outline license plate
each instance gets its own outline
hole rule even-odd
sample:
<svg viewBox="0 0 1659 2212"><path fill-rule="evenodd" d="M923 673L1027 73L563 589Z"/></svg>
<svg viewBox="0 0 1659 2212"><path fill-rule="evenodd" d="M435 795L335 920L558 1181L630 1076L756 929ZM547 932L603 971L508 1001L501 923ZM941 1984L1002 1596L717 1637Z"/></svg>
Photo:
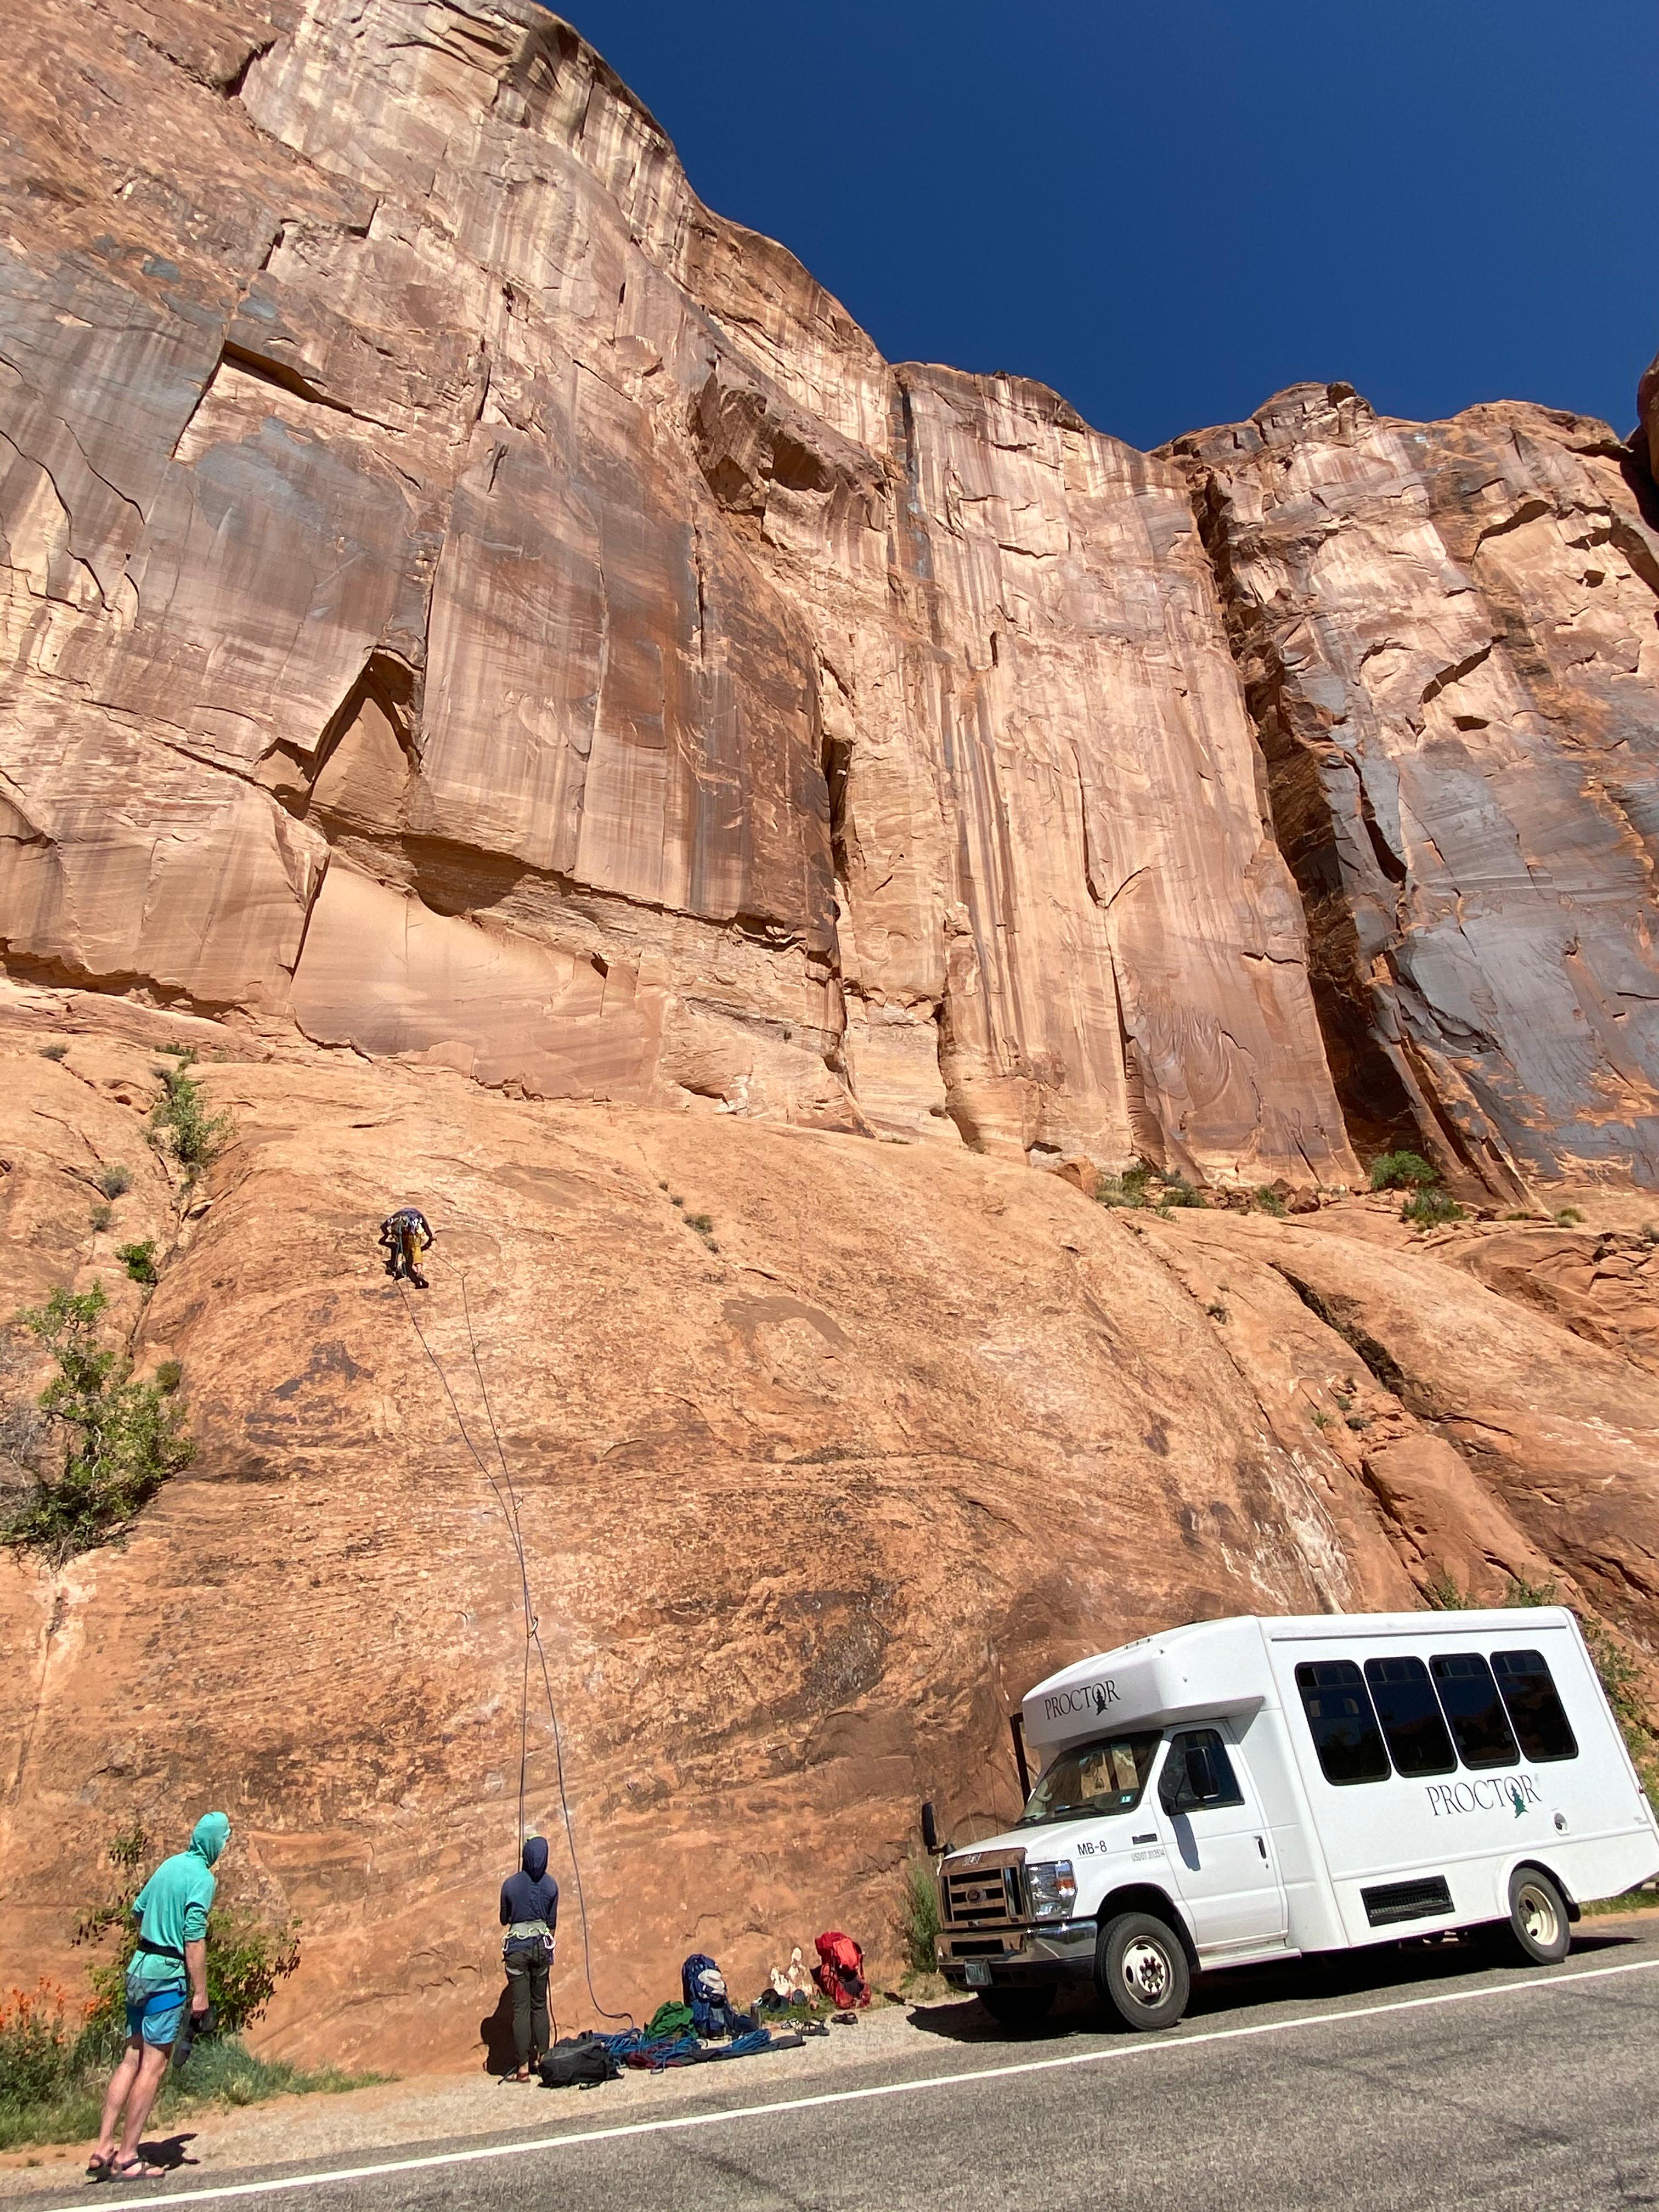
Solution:
<svg viewBox="0 0 1659 2212"><path fill-rule="evenodd" d="M983 1960L968 1960L965 1965L965 1976L967 1985L973 1988L985 1988L991 1986L992 1978L989 1964Z"/></svg>

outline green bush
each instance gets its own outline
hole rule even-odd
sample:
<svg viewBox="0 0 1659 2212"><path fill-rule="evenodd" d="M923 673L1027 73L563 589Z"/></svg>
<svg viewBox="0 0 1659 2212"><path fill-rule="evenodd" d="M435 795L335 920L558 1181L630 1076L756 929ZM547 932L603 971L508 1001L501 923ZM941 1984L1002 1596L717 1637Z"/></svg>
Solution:
<svg viewBox="0 0 1659 2212"><path fill-rule="evenodd" d="M113 1207L108 1203L100 1201L91 1207L88 1217L89 1224L94 1233L101 1233L111 1226L114 1218Z"/></svg>
<svg viewBox="0 0 1659 2212"><path fill-rule="evenodd" d="M1097 1186L1097 1195L1098 1202L1109 1207L1143 1208L1152 1203L1149 1194L1153 1171L1143 1163L1136 1163L1119 1175L1102 1177Z"/></svg>
<svg viewBox="0 0 1659 2212"><path fill-rule="evenodd" d="M153 1239L128 1243L118 1248L116 1255L125 1265L128 1275L132 1280L152 1287L159 1280L155 1255L155 1249Z"/></svg>
<svg viewBox="0 0 1659 2212"><path fill-rule="evenodd" d="M1565 1227L1577 1225L1583 1222L1584 1217L1580 1210L1569 1206L1559 1210L1553 1217L1555 1224Z"/></svg>
<svg viewBox="0 0 1659 2212"><path fill-rule="evenodd" d="M101 1285L80 1296L58 1288L43 1307L20 1313L20 1323L52 1351L58 1370L37 1401L54 1432L64 1440L61 1472L36 1474L30 1490L0 1527L0 1540L19 1548L39 1550L58 1564L100 1542L130 1519L167 1480L188 1464L195 1449L185 1431L184 1408L155 1382L135 1382L129 1358L99 1341L98 1323L108 1304Z"/></svg>
<svg viewBox="0 0 1659 2212"><path fill-rule="evenodd" d="M1413 1151L1399 1151L1384 1153L1373 1161L1370 1171L1370 1188L1377 1191L1396 1188L1409 1190L1425 1188L1438 1182L1441 1177L1431 1164Z"/></svg>
<svg viewBox="0 0 1659 2212"><path fill-rule="evenodd" d="M219 1156L234 1134L234 1124L227 1114L209 1114L198 1084L186 1071L196 1057L189 1048L167 1048L178 1054L178 1064L172 1068L158 1066L155 1072L162 1085L162 1093L151 1111L150 1121L155 1140L170 1150L175 1158L191 1177Z"/></svg>
<svg viewBox="0 0 1659 2212"><path fill-rule="evenodd" d="M917 1973L933 1974L938 1971L935 1941L940 1929L938 1889L932 1860L913 1856L904 1866L897 1929L907 1964Z"/></svg>
<svg viewBox="0 0 1659 2212"><path fill-rule="evenodd" d="M207 1988L222 2031L234 2035L262 2017L279 1982L296 1971L300 1957L299 1925L292 1919L270 1923L248 1908L234 1904L216 1904L208 1917ZM137 1943L137 1924L130 1908L158 1853L158 1846L141 1823L136 1822L111 1838L106 1852L118 1877L112 1894L87 1914L75 1929L76 1944L98 1943L112 1929L117 1938L112 1951L89 1967L92 1998L88 2016L90 2024L122 2017L125 1978Z"/></svg>
<svg viewBox="0 0 1659 2212"><path fill-rule="evenodd" d="M68 2078L78 2036L70 2024L68 1993L43 1978L33 1992L14 1989L8 1998L0 2001L0 2107L45 2100L58 2094Z"/></svg>
<svg viewBox="0 0 1659 2212"><path fill-rule="evenodd" d="M125 1164L115 1163L103 1167L93 1180L105 1199L112 1201L118 1199L131 1188L132 1173Z"/></svg>
<svg viewBox="0 0 1659 2212"><path fill-rule="evenodd" d="M155 1387L167 1395L172 1395L180 1388L183 1378L182 1364L174 1358L160 1362L155 1371L153 1378Z"/></svg>
<svg viewBox="0 0 1659 2212"><path fill-rule="evenodd" d="M56 1041L40 1047L40 1055L55 1062L62 1062L70 1048L66 1042Z"/></svg>
<svg viewBox="0 0 1659 2212"><path fill-rule="evenodd" d="M1464 1219L1464 1210L1442 1191L1420 1188L1402 1202L1400 1215L1401 1220L1420 1227L1430 1227Z"/></svg>
<svg viewBox="0 0 1659 2212"><path fill-rule="evenodd" d="M1207 1200L1200 1190L1192 1184L1177 1170L1164 1178L1158 1200L1160 1208L1207 1208Z"/></svg>
<svg viewBox="0 0 1659 2212"><path fill-rule="evenodd" d="M1285 1218L1286 1210L1283 1199L1269 1186L1262 1186L1255 1190L1251 1196L1252 1205L1275 1218Z"/></svg>

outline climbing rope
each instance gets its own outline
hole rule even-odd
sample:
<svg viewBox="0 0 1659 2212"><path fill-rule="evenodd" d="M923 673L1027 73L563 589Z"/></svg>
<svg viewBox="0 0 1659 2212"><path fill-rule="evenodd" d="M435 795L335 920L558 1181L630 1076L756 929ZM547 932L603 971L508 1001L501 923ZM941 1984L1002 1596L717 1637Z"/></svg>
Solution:
<svg viewBox="0 0 1659 2212"><path fill-rule="evenodd" d="M464 1314L474 1370L502 1474L499 1482L473 1440L441 1363L427 1339L402 1278L395 1278L404 1308L422 1347L438 1376L466 1447L499 1504L513 1541L520 1578L524 1635L517 1826L520 1852L525 1840L525 1810L527 1786L530 1656L532 1645L538 1660L554 1742L558 1790L581 1927L585 1980L592 2007L599 2017L635 2023L631 2013L610 2011L599 2002L592 1981L590 1930L563 1767L562 1738L548 1662L533 1606L516 1488L493 1412L471 1318L465 1273L460 1276Z"/></svg>

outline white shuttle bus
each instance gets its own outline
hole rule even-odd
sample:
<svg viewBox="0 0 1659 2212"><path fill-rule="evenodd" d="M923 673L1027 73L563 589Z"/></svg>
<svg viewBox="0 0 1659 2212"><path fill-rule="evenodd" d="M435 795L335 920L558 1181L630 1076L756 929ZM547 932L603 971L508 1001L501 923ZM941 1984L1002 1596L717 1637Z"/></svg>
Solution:
<svg viewBox="0 0 1659 2212"><path fill-rule="evenodd" d="M1177 1628L1071 1666L1039 1684L1023 1702L1024 1738L1042 1772L1013 1830L941 1860L939 1966L949 1983L975 1991L1005 2024L1036 2021L1066 1980L1089 1980L1132 2028L1166 2028L1182 2017L1194 1972L1333 1952L1443 1931L1480 1931L1512 1959L1547 1963L1565 1956L1582 1902L1620 1893L1659 1874L1659 1829L1571 1611L1543 1607L1429 1613L1234 1619Z"/></svg>

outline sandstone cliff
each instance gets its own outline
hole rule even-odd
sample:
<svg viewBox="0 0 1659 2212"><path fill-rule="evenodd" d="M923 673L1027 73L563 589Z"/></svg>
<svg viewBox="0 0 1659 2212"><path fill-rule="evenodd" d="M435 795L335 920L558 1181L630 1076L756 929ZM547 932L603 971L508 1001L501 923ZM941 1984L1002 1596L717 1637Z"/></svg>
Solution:
<svg viewBox="0 0 1659 2212"><path fill-rule="evenodd" d="M1659 537L1643 512L1644 477L1606 425L1535 407L1494 404L1432 426L1382 421L1347 387L1305 386L1277 396L1247 424L1182 439L1265 753L1279 838L1304 894L1324 1031L1351 1127L1374 1146L1404 1141L1437 1156L1452 1178L1513 1200L1529 1180L1601 1165L1650 1185L1659 1176L1659 959L1653 946L1653 876L1659 853Z"/></svg>
<svg viewBox="0 0 1659 2212"><path fill-rule="evenodd" d="M1136 453L1022 380L893 366L786 252L704 210L653 120L568 27L522 0L18 0L0 104L0 1317L58 1285L107 1285L141 1369L179 1360L200 1454L129 1534L57 1574L0 1561L0 1926L16 1973L57 1968L110 1833L213 1796L231 1807L252 1890L306 1921L306 1965L270 2028L292 2051L457 2058L495 1999L490 1906L516 1810L522 1617L489 1414L519 1490L606 2002L656 2001L688 1948L715 1949L743 1985L782 1944L840 1921L890 1956L894 1878L924 1789L965 1816L1012 1809L1002 1712L1039 1670L1178 1617L1413 1603L1446 1579L1485 1595L1552 1578L1642 1651L1659 1626L1654 1237L1652 833L1659 671L1651 491L1604 425L1514 406L1425 426L1381 422L1345 387L1297 387L1244 424ZM1588 1222L1484 1221L1422 1239L1387 1200L1337 1199L1373 1151L1402 1141L1434 1152L1469 1196L1574 1195ZM183 1188L143 1141L160 1046L193 1042L236 1140L202 1185ZM1082 1192L1135 1155L1222 1189L1278 1182L1300 1216L1109 1213ZM374 1224L412 1195L441 1227L426 1351L373 1254ZM0 1338L0 1402L22 1407L42 1379L16 1332ZM161 1281L147 1303L113 1259L120 1237L155 1240ZM534 1723L530 1812L556 1820L550 1735ZM112 1226L90 1218L101 1169L134 1170ZM566 2021L587 2007L569 1940L555 1993Z"/></svg>

